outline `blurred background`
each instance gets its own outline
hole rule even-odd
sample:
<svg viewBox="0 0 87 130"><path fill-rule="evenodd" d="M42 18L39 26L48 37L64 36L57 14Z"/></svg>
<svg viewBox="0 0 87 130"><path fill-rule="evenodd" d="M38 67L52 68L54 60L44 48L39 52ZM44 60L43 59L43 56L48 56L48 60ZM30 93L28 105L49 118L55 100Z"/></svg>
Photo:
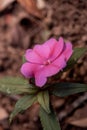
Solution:
<svg viewBox="0 0 87 130"><path fill-rule="evenodd" d="M26 49L31 48L36 44L40 44L43 43L51 37L53 37L57 39L61 36L63 37L65 41L70 41L73 45L73 47L87 47L87 0L31 0L0 0L0 78L6 76L21 76L20 72L20 68L22 64L22 57L24 54ZM54 108L56 111L59 118L61 124L62 130L87 130L87 93L82 93L78 94L75 94L75 95L64 98L62 98L52 97L52 101ZM9 115L13 109L16 102L19 98L19 96L7 96L3 94L0 93L0 130L20 130L18 129L25 130L42 130L42 129L38 116L38 105L36 104L29 109L23 113L18 115L16 117L11 125L9 125L9 120L8 122ZM87 54L85 54L72 69L67 72L64 72L60 79L64 81L87 83Z"/></svg>

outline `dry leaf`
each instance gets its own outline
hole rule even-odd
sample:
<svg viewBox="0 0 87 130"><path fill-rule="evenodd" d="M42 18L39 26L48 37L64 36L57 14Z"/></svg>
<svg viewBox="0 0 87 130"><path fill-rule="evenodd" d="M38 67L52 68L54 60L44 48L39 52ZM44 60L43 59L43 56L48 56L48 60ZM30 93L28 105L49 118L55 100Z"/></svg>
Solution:
<svg viewBox="0 0 87 130"><path fill-rule="evenodd" d="M0 126L0 130L4 130L3 126Z"/></svg>
<svg viewBox="0 0 87 130"><path fill-rule="evenodd" d="M8 118L8 114L5 109L0 107L0 120L2 120L6 118Z"/></svg>
<svg viewBox="0 0 87 130"><path fill-rule="evenodd" d="M68 123L76 126L83 127L87 127L87 104L86 106L80 109L76 110L76 111L73 116L68 118L66 121Z"/></svg>
<svg viewBox="0 0 87 130"><path fill-rule="evenodd" d="M41 9L45 8L46 4L44 0L37 0L37 5L39 9Z"/></svg>
<svg viewBox="0 0 87 130"><path fill-rule="evenodd" d="M25 8L28 13L33 15L34 16L39 17L37 18L42 18L42 15L41 10L39 10L36 4L36 0L17 0L20 4L21 6Z"/></svg>
<svg viewBox="0 0 87 130"><path fill-rule="evenodd" d="M0 11L2 11L8 7L11 3L15 1L16 0L0 0Z"/></svg>
<svg viewBox="0 0 87 130"><path fill-rule="evenodd" d="M80 119L70 122L70 124L81 127L87 127L87 118L82 118L84 119Z"/></svg>

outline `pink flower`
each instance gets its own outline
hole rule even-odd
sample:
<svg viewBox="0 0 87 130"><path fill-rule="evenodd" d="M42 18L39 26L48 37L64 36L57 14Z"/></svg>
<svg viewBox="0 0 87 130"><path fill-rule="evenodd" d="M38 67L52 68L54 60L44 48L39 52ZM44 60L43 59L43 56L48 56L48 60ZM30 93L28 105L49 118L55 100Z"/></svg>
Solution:
<svg viewBox="0 0 87 130"><path fill-rule="evenodd" d="M64 68L66 67L67 63L67 62L72 54L73 50L72 49L72 44L68 42L69 43L64 43L63 38L59 38L59 41L57 41L53 38L50 39L43 44L41 45L35 45L33 49L28 49L25 54L25 59L26 57L27 62L22 65L21 69L21 73L27 78L35 78L35 83L38 87L42 87L46 82L47 81L47 77L48 77L52 76L56 74Z"/></svg>

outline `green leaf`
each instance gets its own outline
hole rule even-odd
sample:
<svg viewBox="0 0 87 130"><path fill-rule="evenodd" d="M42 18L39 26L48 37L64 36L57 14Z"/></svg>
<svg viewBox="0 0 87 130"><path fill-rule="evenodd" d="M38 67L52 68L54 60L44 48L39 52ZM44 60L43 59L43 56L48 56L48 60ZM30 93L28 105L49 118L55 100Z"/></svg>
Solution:
<svg viewBox="0 0 87 130"><path fill-rule="evenodd" d="M73 66L78 60L83 54L84 56L84 54L87 50L87 48L83 47L81 48L75 48L73 53L67 64L67 68L66 66L65 71L70 68L73 67Z"/></svg>
<svg viewBox="0 0 87 130"><path fill-rule="evenodd" d="M24 79L20 77L13 77L7 76L5 77L4 77L0 79L0 83L5 83L10 84L8 83L13 84L25 85L29 83Z"/></svg>
<svg viewBox="0 0 87 130"><path fill-rule="evenodd" d="M36 95L27 95L18 100L13 111L10 116L10 123L12 120L18 113L23 111L30 107L33 103L37 100Z"/></svg>
<svg viewBox="0 0 87 130"><path fill-rule="evenodd" d="M25 63L26 61L24 54L22 58L22 63Z"/></svg>
<svg viewBox="0 0 87 130"><path fill-rule="evenodd" d="M78 93L87 91L87 84L73 83L56 83L58 84L53 84L51 88L52 88L51 93L55 95L56 96L62 97L67 96Z"/></svg>
<svg viewBox="0 0 87 130"><path fill-rule="evenodd" d="M37 98L37 99L39 103L47 113L50 113L50 109L49 100L49 93L46 89L46 91L42 91L38 93Z"/></svg>
<svg viewBox="0 0 87 130"><path fill-rule="evenodd" d="M43 126L44 130L61 130L60 127L59 123L56 118L55 114L52 110L50 114L48 114L41 106L40 110L40 114L39 114L42 126Z"/></svg>
<svg viewBox="0 0 87 130"><path fill-rule="evenodd" d="M30 85L29 85L27 81L22 78L18 77L3 77L5 78L1 78L0 81L0 92L6 93L9 94L18 94L27 93L32 94L36 92L37 90L37 88L33 87Z"/></svg>

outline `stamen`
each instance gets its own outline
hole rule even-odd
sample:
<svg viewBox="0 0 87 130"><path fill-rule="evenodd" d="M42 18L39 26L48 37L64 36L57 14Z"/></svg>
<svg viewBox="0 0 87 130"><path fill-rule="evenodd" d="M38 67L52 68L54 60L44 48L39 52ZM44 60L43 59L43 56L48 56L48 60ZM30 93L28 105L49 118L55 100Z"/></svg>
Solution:
<svg viewBox="0 0 87 130"><path fill-rule="evenodd" d="M48 58L47 62L50 64L51 62Z"/></svg>
<svg viewBox="0 0 87 130"><path fill-rule="evenodd" d="M44 65L48 65L52 63L51 62L49 59L43 63L39 63L28 61L29 63L34 64L41 65L42 68Z"/></svg>
<svg viewBox="0 0 87 130"><path fill-rule="evenodd" d="M48 58L48 60L44 62L44 65L48 65L52 63L51 62Z"/></svg>

